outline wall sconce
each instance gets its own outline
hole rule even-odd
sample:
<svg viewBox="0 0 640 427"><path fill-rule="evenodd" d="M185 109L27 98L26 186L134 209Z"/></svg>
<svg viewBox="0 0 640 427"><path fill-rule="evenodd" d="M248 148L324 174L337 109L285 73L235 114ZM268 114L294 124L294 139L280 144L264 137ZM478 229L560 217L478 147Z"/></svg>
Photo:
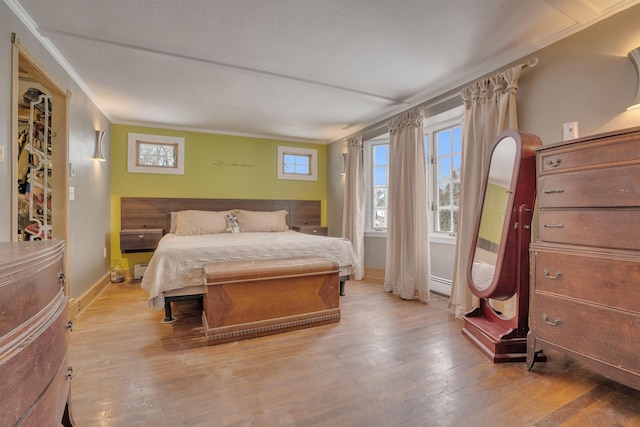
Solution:
<svg viewBox="0 0 640 427"><path fill-rule="evenodd" d="M633 64L636 70L637 84L636 93L634 98L631 104L627 109L628 110L640 109L640 46L628 52L628 57Z"/></svg>
<svg viewBox="0 0 640 427"><path fill-rule="evenodd" d="M347 153L342 153L343 159L343 169L341 175L345 175L346 174L347 160Z"/></svg>
<svg viewBox="0 0 640 427"><path fill-rule="evenodd" d="M106 159L104 157L102 150L102 142L104 138L106 132L104 131L97 130L96 133L96 140L95 151L93 157L93 159L100 161L105 161Z"/></svg>

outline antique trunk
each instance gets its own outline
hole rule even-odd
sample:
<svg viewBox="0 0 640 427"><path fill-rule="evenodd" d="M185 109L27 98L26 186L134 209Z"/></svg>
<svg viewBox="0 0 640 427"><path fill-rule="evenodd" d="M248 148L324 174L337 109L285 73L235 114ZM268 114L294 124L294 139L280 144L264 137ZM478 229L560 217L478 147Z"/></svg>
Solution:
<svg viewBox="0 0 640 427"><path fill-rule="evenodd" d="M203 299L203 326L209 344L216 344L283 332L340 321L339 294L339 269L336 263L321 257L302 257L296 258L212 263L204 265L203 270L205 293Z"/></svg>

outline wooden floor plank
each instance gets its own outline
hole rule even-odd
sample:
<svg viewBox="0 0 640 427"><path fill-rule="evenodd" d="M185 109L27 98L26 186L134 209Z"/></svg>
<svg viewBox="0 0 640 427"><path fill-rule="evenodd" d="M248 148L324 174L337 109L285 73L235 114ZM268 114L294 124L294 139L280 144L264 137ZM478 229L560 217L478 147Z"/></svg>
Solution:
<svg viewBox="0 0 640 427"><path fill-rule="evenodd" d="M369 282L348 282L348 296L340 298L342 317L339 323L215 346L206 345L198 304L194 300L174 304L174 314L180 319L172 325L161 324L163 313L147 307L147 294L134 281L111 286L75 320L70 349L74 373L72 385L72 409L78 426L172 426L463 426L640 426L640 393L603 377L558 352L548 352L548 363L537 363L531 373L526 371L523 363L493 364L461 334L462 323L446 309L447 299L435 295L429 304L402 300L384 292L380 284Z"/></svg>

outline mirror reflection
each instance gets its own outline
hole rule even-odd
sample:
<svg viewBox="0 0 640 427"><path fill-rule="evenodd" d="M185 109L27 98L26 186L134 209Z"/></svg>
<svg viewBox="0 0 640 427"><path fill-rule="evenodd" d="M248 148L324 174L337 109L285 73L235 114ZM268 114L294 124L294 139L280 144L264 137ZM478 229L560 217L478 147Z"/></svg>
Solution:
<svg viewBox="0 0 640 427"><path fill-rule="evenodd" d="M472 286L481 291L488 289L491 285L495 276L496 265L507 212L507 206L512 185L512 177L516 159L517 146L515 140L511 137L505 137L496 145L490 160L488 181L483 200L484 200L479 229L477 242L474 252L472 270Z"/></svg>

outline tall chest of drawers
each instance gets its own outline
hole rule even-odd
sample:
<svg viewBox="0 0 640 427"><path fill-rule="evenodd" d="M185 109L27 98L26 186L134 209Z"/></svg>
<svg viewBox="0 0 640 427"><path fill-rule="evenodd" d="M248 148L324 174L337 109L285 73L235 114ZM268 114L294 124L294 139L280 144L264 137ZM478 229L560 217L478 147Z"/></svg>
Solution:
<svg viewBox="0 0 640 427"><path fill-rule="evenodd" d="M640 389L640 254L640 128L634 128L543 147L537 150L538 233L530 247L531 263L530 331L527 338L527 368L532 370L536 354L546 348L553 348L569 355L606 376L636 389Z"/></svg>
<svg viewBox="0 0 640 427"><path fill-rule="evenodd" d="M25 427L72 426L73 422L69 411L70 377L68 362L69 331L63 269L64 241L48 241L0 243L0 426Z"/></svg>

